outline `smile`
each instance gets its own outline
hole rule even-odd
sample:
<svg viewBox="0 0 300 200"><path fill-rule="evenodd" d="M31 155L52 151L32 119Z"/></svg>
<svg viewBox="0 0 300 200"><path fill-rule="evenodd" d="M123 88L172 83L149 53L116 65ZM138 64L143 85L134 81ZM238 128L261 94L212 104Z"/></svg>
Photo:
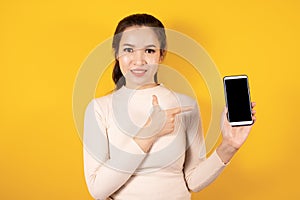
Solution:
<svg viewBox="0 0 300 200"><path fill-rule="evenodd" d="M147 71L146 69L132 69L134 70L130 70L133 75L134 73L134 75L139 77L144 75Z"/></svg>

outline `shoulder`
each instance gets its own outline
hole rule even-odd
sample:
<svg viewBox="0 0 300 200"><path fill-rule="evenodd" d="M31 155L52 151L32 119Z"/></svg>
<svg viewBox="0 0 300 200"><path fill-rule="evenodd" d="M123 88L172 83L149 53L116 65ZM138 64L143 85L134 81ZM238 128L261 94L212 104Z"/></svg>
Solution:
<svg viewBox="0 0 300 200"><path fill-rule="evenodd" d="M90 101L87 106L86 109L92 109L96 111L104 112L108 110L109 108L112 97L111 98L112 94L109 94L101 97L94 98L91 100Z"/></svg>
<svg viewBox="0 0 300 200"><path fill-rule="evenodd" d="M175 97L178 104L180 104L177 106L187 106L198 107L197 102L194 98L185 94L174 91L167 88L167 90L171 91L170 92L169 95Z"/></svg>
<svg viewBox="0 0 300 200"><path fill-rule="evenodd" d="M193 118L195 119L199 117L200 112L199 107L196 100L193 98L187 95L179 93L176 93L176 95L180 103L181 108L182 107L189 106L193 108L192 111L188 112L184 112L183 115L188 118Z"/></svg>
<svg viewBox="0 0 300 200"><path fill-rule="evenodd" d="M183 107L188 106L194 108L189 112L184 112L182 115L185 119L189 121L192 120L192 121L198 119L199 119L200 115L200 109L196 99L192 97L185 94L172 91L173 95L177 97L176 98L182 108Z"/></svg>
<svg viewBox="0 0 300 200"><path fill-rule="evenodd" d="M195 105L197 101L193 98L192 97L182 93L180 93L171 89L167 87L163 84L161 84L160 90L164 92L163 93L170 97L171 96L175 96L180 104L182 104L182 106L190 106Z"/></svg>
<svg viewBox="0 0 300 200"><path fill-rule="evenodd" d="M176 96L181 104L181 106L193 106L197 105L197 101L193 98L187 95L180 93L175 93Z"/></svg>
<svg viewBox="0 0 300 200"><path fill-rule="evenodd" d="M110 103L112 98L112 93L109 94L101 97L94 98L92 101L96 101L94 102L96 103L100 106L104 106Z"/></svg>

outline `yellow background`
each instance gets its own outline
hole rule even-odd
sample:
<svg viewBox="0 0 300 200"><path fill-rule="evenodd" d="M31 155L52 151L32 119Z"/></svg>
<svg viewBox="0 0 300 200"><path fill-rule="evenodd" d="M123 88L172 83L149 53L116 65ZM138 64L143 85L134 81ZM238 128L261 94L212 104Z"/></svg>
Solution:
<svg viewBox="0 0 300 200"><path fill-rule="evenodd" d="M84 180L82 157L82 145L73 121L72 108L72 94L75 78L82 62L96 45L112 35L118 21L129 14L140 12L145 12L155 15L169 28L177 30L190 36L203 45L217 65L222 75L245 73L249 75L252 99L257 102L257 121L248 140L221 176L211 185L199 193L193 195L193 199L224 199L299 199L299 166L300 134L298 126L299 121L300 83L298 76L300 64L299 48L300 44L300 2L296 0L249 0L205 1L201 0L169 1L150 0L106 1L87 1L83 2L51 0L47 1L27 0L29 1L1 1L0 6L0 63L1 68L0 87L1 96L0 111L1 136L0 143L0 199L50 199L90 199Z"/></svg>

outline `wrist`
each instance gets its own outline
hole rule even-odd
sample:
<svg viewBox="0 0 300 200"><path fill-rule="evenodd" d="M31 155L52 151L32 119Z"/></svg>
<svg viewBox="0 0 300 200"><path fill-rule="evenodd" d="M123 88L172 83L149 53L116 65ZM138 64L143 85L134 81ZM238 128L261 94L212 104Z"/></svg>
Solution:
<svg viewBox="0 0 300 200"><path fill-rule="evenodd" d="M217 153L225 165L226 164L232 159L232 158L238 150L238 148L236 148L228 143L224 142L222 142L216 150Z"/></svg>
<svg viewBox="0 0 300 200"><path fill-rule="evenodd" d="M146 138L134 137L133 139L140 147L145 153L148 153L150 150L152 146L156 140L156 137L152 136L153 137Z"/></svg>

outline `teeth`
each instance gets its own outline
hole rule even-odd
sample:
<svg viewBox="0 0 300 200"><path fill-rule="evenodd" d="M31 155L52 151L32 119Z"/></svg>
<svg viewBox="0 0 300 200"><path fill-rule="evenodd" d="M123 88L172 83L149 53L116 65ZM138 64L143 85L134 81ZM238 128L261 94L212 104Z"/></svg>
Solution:
<svg viewBox="0 0 300 200"><path fill-rule="evenodd" d="M135 69L137 70L130 70L133 72L139 74L145 73L147 70Z"/></svg>

